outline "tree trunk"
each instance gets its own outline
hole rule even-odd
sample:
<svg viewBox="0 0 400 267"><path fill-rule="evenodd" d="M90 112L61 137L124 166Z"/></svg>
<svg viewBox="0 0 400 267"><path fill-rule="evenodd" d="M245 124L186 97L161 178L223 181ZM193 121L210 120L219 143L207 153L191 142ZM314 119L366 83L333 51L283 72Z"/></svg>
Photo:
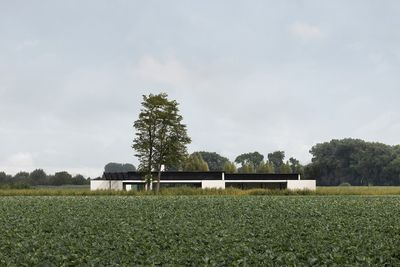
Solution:
<svg viewBox="0 0 400 267"><path fill-rule="evenodd" d="M160 193L159 192L160 186L161 170L162 169L159 169L158 172L157 182L156 189L156 194Z"/></svg>

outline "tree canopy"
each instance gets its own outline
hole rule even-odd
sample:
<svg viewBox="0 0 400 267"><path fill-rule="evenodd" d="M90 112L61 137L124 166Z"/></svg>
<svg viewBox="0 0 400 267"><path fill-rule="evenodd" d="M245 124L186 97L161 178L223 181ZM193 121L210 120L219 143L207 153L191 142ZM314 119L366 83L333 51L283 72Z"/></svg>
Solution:
<svg viewBox="0 0 400 267"><path fill-rule="evenodd" d="M256 151L256 152L245 153L240 155L236 157L235 162L242 165L241 169L242 168L246 165L251 165L252 170L256 170L259 166L262 161L263 161L264 157L263 155Z"/></svg>
<svg viewBox="0 0 400 267"><path fill-rule="evenodd" d="M400 185L400 151L398 146L391 146L380 143L368 142L358 139L348 139L339 140L335 139L328 142L318 144L312 147L310 153L313 155L311 164L307 165L305 169L305 177L312 179L316 179L319 185L338 185L342 183L349 183L352 185Z"/></svg>
<svg viewBox="0 0 400 267"><path fill-rule="evenodd" d="M136 171L136 167L132 164L128 163L117 163L111 162L107 164L106 164L104 168L104 172L108 173L111 172L123 172Z"/></svg>
<svg viewBox="0 0 400 267"><path fill-rule="evenodd" d="M236 173L237 171L237 169L234 163L229 161L226 161L224 164L224 166L223 171L227 173Z"/></svg>
<svg viewBox="0 0 400 267"><path fill-rule="evenodd" d="M209 168L207 162L204 161L200 153L194 152L196 153L192 153L185 162L184 167L184 171L209 171Z"/></svg>
<svg viewBox="0 0 400 267"><path fill-rule="evenodd" d="M224 157L219 154L215 152L212 152L200 151L196 153L199 153L205 162L207 162L208 166L210 171L220 171L224 170L224 168L225 162L229 161L228 158Z"/></svg>
<svg viewBox="0 0 400 267"><path fill-rule="evenodd" d="M160 172L163 164L166 168L178 166L184 161L187 155L186 145L192 141L187 134L186 125L182 123L183 117L179 114L178 103L174 100L169 100L168 95L164 93L156 95L151 94L147 96L143 94L142 108L140 112L139 117L134 123L134 127L136 131L135 138L132 146L139 160L139 170L150 174L152 170ZM156 192L159 188L160 173L157 178L157 183Z"/></svg>
<svg viewBox="0 0 400 267"><path fill-rule="evenodd" d="M11 175L7 175L3 172L0 172L0 187L7 186L5 187L22 188L27 188L31 186L46 185L56 186L63 185L85 185L89 184L89 179L87 179L83 176L79 174L73 176L66 172L58 172L54 175L49 175L45 173L42 169L36 169L30 173L26 172L19 172L13 176Z"/></svg>
<svg viewBox="0 0 400 267"><path fill-rule="evenodd" d="M257 173L275 173L274 167L272 163L268 161L264 162L263 160L258 167L257 169Z"/></svg>
<svg viewBox="0 0 400 267"><path fill-rule="evenodd" d="M254 164L248 163L244 163L238 170L239 173L255 173L256 171L256 170L253 165Z"/></svg>
<svg viewBox="0 0 400 267"><path fill-rule="evenodd" d="M280 173L281 167L284 163L285 153L284 151L274 151L276 152L269 153L268 156L268 161L272 163L274 166L274 170L275 168L276 173Z"/></svg>

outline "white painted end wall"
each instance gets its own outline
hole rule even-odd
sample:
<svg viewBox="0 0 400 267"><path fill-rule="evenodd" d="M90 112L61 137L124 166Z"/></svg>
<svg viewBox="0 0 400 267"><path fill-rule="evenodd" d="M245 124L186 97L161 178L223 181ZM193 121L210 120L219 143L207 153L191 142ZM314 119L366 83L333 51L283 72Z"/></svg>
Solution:
<svg viewBox="0 0 400 267"><path fill-rule="evenodd" d="M91 191L98 190L123 190L123 188L122 181L118 181L102 180L91 180L90 183L90 189Z"/></svg>
<svg viewBox="0 0 400 267"><path fill-rule="evenodd" d="M316 189L316 180L288 180L287 183L287 189L292 190L310 190L315 191Z"/></svg>
<svg viewBox="0 0 400 267"><path fill-rule="evenodd" d="M105 190L110 189L110 185L109 181L103 180L91 180L90 183L90 189L91 191L98 190Z"/></svg>
<svg viewBox="0 0 400 267"><path fill-rule="evenodd" d="M221 180L202 180L202 189L208 188L225 189L225 181Z"/></svg>

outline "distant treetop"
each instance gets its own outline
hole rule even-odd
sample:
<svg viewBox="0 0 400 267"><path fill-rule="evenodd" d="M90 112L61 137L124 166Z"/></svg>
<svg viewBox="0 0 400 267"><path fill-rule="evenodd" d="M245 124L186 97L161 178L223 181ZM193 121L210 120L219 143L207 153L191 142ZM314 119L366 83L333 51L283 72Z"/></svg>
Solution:
<svg viewBox="0 0 400 267"><path fill-rule="evenodd" d="M111 172L123 172L136 171L136 167L132 164L127 163L121 164L123 163L117 163L111 162L107 164L106 164L104 168L104 172L108 173Z"/></svg>

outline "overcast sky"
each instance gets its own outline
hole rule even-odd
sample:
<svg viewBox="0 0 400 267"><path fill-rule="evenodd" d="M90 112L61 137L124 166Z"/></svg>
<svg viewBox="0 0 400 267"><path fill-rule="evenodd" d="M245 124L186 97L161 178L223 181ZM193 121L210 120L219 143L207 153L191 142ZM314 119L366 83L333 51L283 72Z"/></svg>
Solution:
<svg viewBox="0 0 400 267"><path fill-rule="evenodd" d="M215 151L233 160L238 154L256 150L265 155L276 150L285 150L287 157L294 156L306 164L312 158L308 151L314 144L336 138L351 137L399 145L400 121L400 1L329 0L301 1L103 1L99 0L55 1L29 1L1 0L0 5L0 169L12 174L20 170L30 171L36 168L42 168L49 173L62 170L93 176L99 176L107 162L129 162L138 165L131 146L134 135L133 122L137 119L143 94L165 92L180 103L180 109L193 141L188 152L199 150Z"/></svg>

